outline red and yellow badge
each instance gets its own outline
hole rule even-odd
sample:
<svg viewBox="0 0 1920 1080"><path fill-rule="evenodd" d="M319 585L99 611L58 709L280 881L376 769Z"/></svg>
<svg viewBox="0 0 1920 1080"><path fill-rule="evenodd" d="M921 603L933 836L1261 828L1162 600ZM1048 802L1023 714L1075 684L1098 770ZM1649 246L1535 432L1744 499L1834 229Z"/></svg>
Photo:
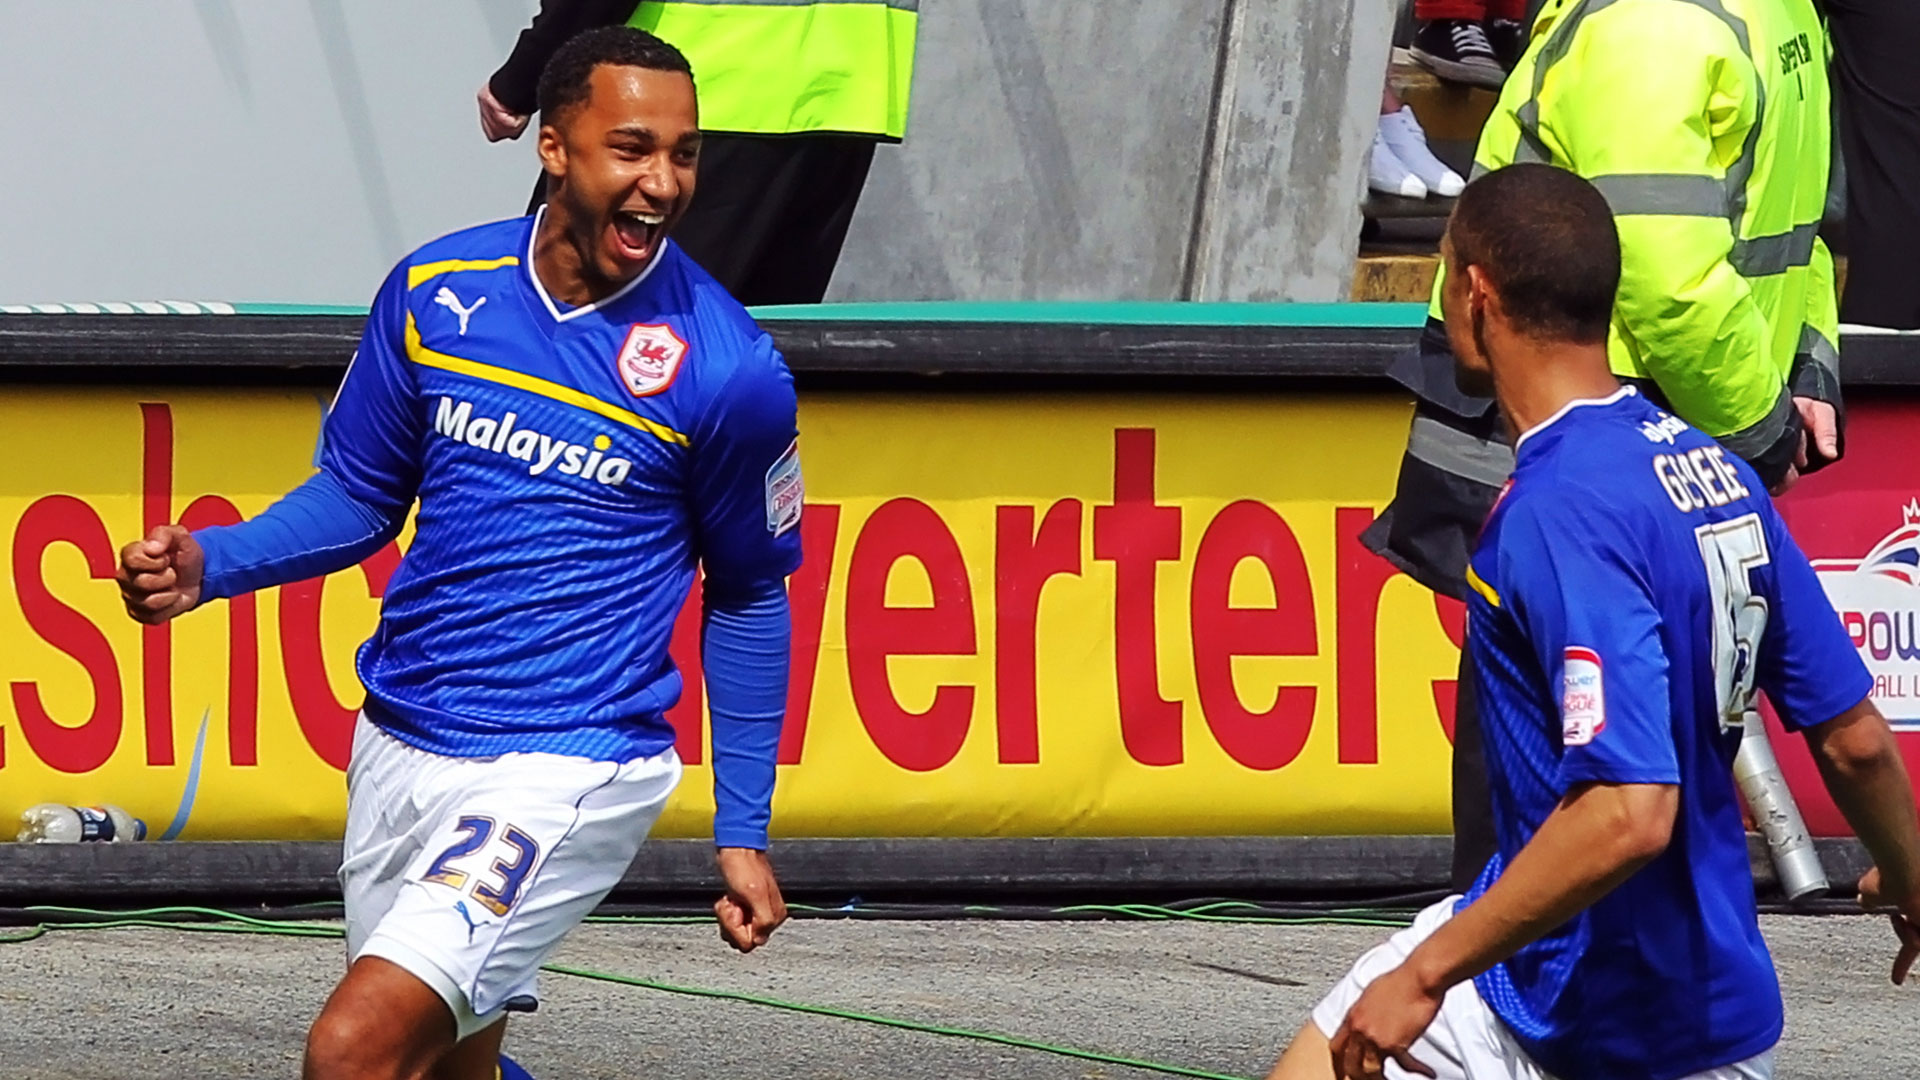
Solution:
<svg viewBox="0 0 1920 1080"><path fill-rule="evenodd" d="M619 352L617 365L621 378L631 393L638 397L652 396L668 388L675 378L689 347L668 324L637 324L632 327Z"/></svg>

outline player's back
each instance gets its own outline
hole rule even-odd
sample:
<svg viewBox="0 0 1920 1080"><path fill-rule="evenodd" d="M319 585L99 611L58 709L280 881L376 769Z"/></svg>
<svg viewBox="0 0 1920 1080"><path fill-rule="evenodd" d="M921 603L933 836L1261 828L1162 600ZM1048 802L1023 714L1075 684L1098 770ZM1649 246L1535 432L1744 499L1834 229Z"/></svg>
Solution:
<svg viewBox="0 0 1920 1080"><path fill-rule="evenodd" d="M1838 621L1753 472L1714 441L1626 389L1606 400L1577 403L1519 440L1513 481L1485 527L1470 568L1470 649L1478 673L1500 854L1469 896L1482 894L1571 788L1586 783L1676 785L1680 801L1667 850L1580 916L1476 980L1483 995L1539 1062L1567 1080L1605 1076L1675 1077L1752 1057L1778 1041L1782 1016L1777 981L1757 925L1744 830L1730 768L1760 685L1796 719L1823 722L1855 703L1865 690L1846 679L1823 679Z"/></svg>

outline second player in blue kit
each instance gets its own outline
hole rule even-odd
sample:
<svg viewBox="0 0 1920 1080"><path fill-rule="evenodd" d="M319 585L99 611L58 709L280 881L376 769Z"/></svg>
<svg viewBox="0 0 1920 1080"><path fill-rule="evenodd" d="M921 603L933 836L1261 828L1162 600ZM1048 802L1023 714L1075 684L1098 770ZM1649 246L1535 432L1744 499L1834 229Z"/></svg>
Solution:
<svg viewBox="0 0 1920 1080"><path fill-rule="evenodd" d="M638 30L611 28L583 34L556 53L541 81L540 155L549 179L549 205L537 216L471 228L426 245L395 267L374 299L360 346L326 422L318 472L262 515L230 529L160 528L122 551L121 585L132 615L153 624L214 600L347 568L396 538L412 511L416 533L384 596L378 630L357 655L367 700L353 738L342 874L350 967L308 1036L306 1080L387 1077L481 1080L524 1074L498 1055L506 1013L536 1005L536 973L566 933L618 883L681 775L665 713L683 692L667 643L697 570L704 572L703 652L712 727L716 854L727 891L715 908L725 940L744 952L764 943L787 914L765 852L787 678L789 621L784 579L800 565L801 489L794 390L783 359L736 301L667 239L692 196L700 139L692 76L677 50Z"/></svg>
<svg viewBox="0 0 1920 1080"><path fill-rule="evenodd" d="M1275 1078L1407 1076L1583 1080L1755 1080L1769 1076L1783 1021L1780 990L1758 923L1733 760L1763 690L1789 729L1804 731L1831 790L1878 865L1861 883L1863 902L1896 907L1898 981L1920 947L1920 840L1912 791L1890 731L1867 696L1873 683L1809 566L1750 467L1610 374L1604 347L1620 261L1610 210L1596 189L1571 173L1540 165L1508 167L1477 180L1460 198L1445 239L1447 320L1463 389L1496 397L1515 435L1516 468L1470 560L1469 637L1484 728L1499 850L1468 894L1442 901L1359 961L1325 998L1275 1069Z"/></svg>

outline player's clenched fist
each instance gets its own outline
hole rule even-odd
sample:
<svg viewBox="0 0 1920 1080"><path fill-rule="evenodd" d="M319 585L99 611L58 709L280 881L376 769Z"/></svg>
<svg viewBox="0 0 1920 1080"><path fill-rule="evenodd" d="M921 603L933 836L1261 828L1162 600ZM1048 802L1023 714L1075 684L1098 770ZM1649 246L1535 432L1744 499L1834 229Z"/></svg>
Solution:
<svg viewBox="0 0 1920 1080"><path fill-rule="evenodd" d="M743 953L766 944L774 930L786 921L788 912L770 864L764 851L740 848L720 848L718 852L718 863L725 885L725 894L714 905L722 937L730 946Z"/></svg>
<svg viewBox="0 0 1920 1080"><path fill-rule="evenodd" d="M139 622L157 625L195 607L200 601L205 554L186 528L176 525L162 525L154 528L144 539L128 544L121 551L120 564L116 578L129 615Z"/></svg>

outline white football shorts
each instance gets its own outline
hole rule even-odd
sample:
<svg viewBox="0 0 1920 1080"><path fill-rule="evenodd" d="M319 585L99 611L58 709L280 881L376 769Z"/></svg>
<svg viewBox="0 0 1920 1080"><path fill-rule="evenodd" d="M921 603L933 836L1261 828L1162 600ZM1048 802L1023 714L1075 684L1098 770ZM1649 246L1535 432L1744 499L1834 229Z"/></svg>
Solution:
<svg viewBox="0 0 1920 1080"><path fill-rule="evenodd" d="M1553 1080L1550 1075L1530 1058L1469 980L1450 988L1433 1023L1409 1050L1413 1057L1434 1071L1438 1080ZM1394 933L1386 942L1366 952L1313 1010L1312 1023L1330 1040L1338 1029L1368 983L1401 965L1418 945L1452 917L1458 896L1451 896L1419 912L1412 926ZM1772 1080L1774 1059L1770 1050L1745 1061L1695 1074L1685 1080ZM1415 1077L1392 1061L1385 1062L1385 1075L1391 1080Z"/></svg>
<svg viewBox="0 0 1920 1080"><path fill-rule="evenodd" d="M382 730L362 715L357 722L348 774L348 813L341 870L349 961L374 955L395 963L432 987L453 1011L460 1040L493 1024L511 1008L530 1009L537 1003L536 974L565 934L590 913L622 878L681 776L681 765L672 747L652 757L618 763L545 753L512 753L489 758L453 758L415 748Z"/></svg>

